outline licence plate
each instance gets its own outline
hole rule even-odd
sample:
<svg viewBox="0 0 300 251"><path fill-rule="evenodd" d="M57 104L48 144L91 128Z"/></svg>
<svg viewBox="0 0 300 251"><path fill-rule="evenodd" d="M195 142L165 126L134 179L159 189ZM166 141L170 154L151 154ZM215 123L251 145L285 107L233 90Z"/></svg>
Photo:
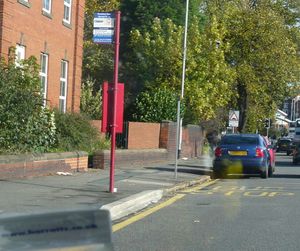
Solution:
<svg viewBox="0 0 300 251"><path fill-rule="evenodd" d="M247 156L247 151L228 151L228 154L232 156Z"/></svg>

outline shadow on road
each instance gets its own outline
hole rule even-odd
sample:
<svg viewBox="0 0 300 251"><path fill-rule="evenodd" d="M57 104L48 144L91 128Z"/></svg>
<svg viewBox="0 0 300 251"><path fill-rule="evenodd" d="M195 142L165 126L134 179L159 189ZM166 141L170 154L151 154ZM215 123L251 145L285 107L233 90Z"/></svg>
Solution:
<svg viewBox="0 0 300 251"><path fill-rule="evenodd" d="M188 167L190 168L182 167L178 167L177 171L181 173L186 173L202 175L210 175L212 171L210 169L200 168L196 168ZM175 168L175 166L172 166L168 167L146 167L146 169L155 170L171 172L174 172Z"/></svg>
<svg viewBox="0 0 300 251"><path fill-rule="evenodd" d="M296 167L300 168L300 166L297 166L293 164L291 160L290 161L286 160L284 161L276 161L276 167L288 167L292 166L298 168Z"/></svg>
<svg viewBox="0 0 300 251"><path fill-rule="evenodd" d="M278 174L274 173L272 176L272 178L291 178L300 179L300 175L294 174Z"/></svg>

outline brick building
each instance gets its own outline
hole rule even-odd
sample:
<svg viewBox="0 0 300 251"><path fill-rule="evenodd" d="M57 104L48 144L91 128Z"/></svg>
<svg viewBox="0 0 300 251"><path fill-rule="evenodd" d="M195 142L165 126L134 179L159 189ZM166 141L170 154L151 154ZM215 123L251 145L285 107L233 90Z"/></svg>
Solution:
<svg viewBox="0 0 300 251"><path fill-rule="evenodd" d="M79 111L80 97L83 38L84 12L84 0L0 0L0 56L6 59L12 46L16 47L17 62L32 55L36 57L41 65L40 74L42 92L44 96L46 104L52 107L57 107L62 111Z"/></svg>

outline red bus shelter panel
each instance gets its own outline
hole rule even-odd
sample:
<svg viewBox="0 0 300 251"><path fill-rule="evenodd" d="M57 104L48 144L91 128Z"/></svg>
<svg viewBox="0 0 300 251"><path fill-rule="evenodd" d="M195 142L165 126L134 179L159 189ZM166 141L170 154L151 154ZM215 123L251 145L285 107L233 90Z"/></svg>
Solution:
<svg viewBox="0 0 300 251"><path fill-rule="evenodd" d="M108 84L108 82L104 82L103 85L102 92L103 90L102 101L102 121L101 132L108 133L109 133L112 125L113 115L113 84ZM116 133L122 133L123 131L123 122L124 100L124 84L122 83L118 83L117 90L117 101L116 122Z"/></svg>

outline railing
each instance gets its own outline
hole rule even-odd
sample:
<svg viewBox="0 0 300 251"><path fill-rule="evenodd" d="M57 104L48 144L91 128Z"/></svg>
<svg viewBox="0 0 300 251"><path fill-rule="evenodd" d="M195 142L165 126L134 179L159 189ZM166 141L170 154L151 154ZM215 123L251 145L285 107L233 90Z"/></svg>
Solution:
<svg viewBox="0 0 300 251"><path fill-rule="evenodd" d="M129 125L128 121L127 121L123 123L123 133L118 133L116 136L116 142L117 148L126 149L128 148L128 123Z"/></svg>

